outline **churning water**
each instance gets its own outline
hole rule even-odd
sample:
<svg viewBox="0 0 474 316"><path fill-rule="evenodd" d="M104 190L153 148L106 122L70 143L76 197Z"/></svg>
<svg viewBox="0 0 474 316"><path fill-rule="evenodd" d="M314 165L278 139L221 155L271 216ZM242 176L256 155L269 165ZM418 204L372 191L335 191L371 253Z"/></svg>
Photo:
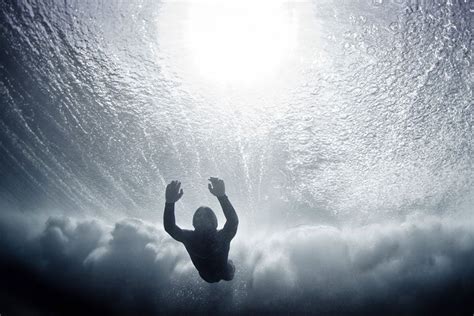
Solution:
<svg viewBox="0 0 474 316"><path fill-rule="evenodd" d="M428 0L200 1L59 1L7 0L0 2L0 268L12 261L13 270L0 269L2 314L25 314L30 306L43 307L49 316L52 306L65 309L60 314L89 310L78 297L118 311L201 312L208 314L254 311L276 312L387 314L387 305L402 314L417 314L421 310L454 315L453 309L470 315L474 290L473 169L473 61L472 57L474 1L464 0ZM205 287L180 244L171 240L160 228L166 183L177 178L183 182L184 196L177 206L177 222L189 228L193 211L200 205L219 206L206 189L208 176L222 177L240 218L240 228L229 253L237 267L235 281ZM28 222L36 216L50 220L37 224ZM33 271L33 283L20 267ZM61 308L62 300L73 304Z"/></svg>

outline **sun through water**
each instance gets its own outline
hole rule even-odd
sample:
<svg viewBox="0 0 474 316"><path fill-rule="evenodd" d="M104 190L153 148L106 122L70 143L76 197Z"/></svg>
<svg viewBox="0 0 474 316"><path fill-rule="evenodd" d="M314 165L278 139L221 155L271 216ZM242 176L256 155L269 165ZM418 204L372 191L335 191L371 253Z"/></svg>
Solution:
<svg viewBox="0 0 474 316"><path fill-rule="evenodd" d="M161 45L160 49L168 58L169 70L184 79L203 83L215 87L254 87L264 82L275 80L288 65L298 59L296 52L300 38L298 30L299 17L295 8L288 1L274 0L244 0L234 1L208 0L179 2L168 0L163 3L158 28Z"/></svg>

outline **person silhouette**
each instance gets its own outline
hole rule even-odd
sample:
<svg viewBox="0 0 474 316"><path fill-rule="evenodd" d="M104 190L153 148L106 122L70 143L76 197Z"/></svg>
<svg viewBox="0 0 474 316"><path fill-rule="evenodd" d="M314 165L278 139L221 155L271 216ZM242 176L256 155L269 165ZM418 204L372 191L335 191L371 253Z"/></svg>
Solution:
<svg viewBox="0 0 474 316"><path fill-rule="evenodd" d="M180 189L181 183L175 180L168 184L166 188L166 198L163 223L165 231L173 238L178 241L183 243L195 267L198 271L201 278L210 283L218 282L221 280L229 281L234 278L235 268L232 260L228 260L228 255L230 247L230 243L236 234L238 226L239 220L236 212L225 193L225 185L223 180L215 177L210 177L208 187L210 192L217 197L219 201L226 219L223 229L217 230L218 223L216 215L211 208L204 206L199 207L196 211L193 217L193 221L194 231L182 229L176 225L175 216L174 205L183 196L183 189Z"/></svg>

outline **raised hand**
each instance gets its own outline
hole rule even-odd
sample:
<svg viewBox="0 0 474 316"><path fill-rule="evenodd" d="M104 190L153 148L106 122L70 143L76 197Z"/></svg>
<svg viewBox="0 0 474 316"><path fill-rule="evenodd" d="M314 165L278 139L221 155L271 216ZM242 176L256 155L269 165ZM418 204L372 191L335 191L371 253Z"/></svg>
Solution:
<svg viewBox="0 0 474 316"><path fill-rule="evenodd" d="M176 202L182 197L183 193L183 189L180 189L181 183L181 182L180 182L176 180L173 181L167 185L166 190L166 202L169 203L174 203Z"/></svg>
<svg viewBox="0 0 474 316"><path fill-rule="evenodd" d="M216 177L210 177L209 179L210 183L208 185L209 191L214 195L217 197L220 197L225 195L225 186L224 181Z"/></svg>

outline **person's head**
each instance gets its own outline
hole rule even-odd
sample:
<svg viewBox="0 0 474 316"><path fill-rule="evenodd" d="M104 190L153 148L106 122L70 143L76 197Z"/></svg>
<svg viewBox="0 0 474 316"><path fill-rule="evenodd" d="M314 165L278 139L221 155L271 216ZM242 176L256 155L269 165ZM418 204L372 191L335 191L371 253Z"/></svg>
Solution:
<svg viewBox="0 0 474 316"><path fill-rule="evenodd" d="M200 206L196 211L193 217L193 224L194 228L198 231L211 231L216 230L218 225L217 218L215 214L212 210L211 208L204 206Z"/></svg>

